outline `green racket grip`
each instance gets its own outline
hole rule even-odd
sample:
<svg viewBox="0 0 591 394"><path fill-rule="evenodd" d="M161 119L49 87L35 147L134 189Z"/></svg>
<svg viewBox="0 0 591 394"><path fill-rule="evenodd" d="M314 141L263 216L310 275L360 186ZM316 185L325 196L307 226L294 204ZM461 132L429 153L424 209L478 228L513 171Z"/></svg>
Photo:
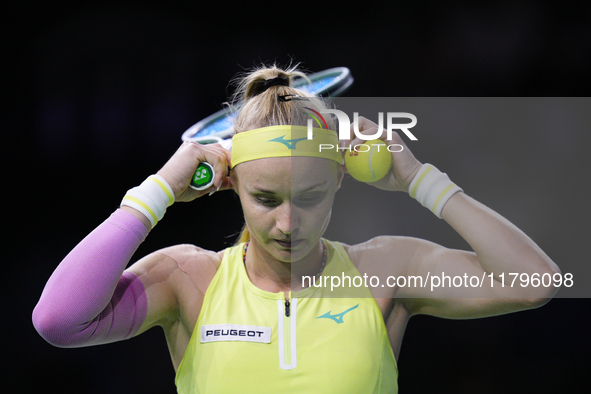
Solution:
<svg viewBox="0 0 591 394"><path fill-rule="evenodd" d="M215 173L213 166L206 162L201 162L198 166L192 178L189 186L196 190L203 190L208 188L213 185L214 181Z"/></svg>

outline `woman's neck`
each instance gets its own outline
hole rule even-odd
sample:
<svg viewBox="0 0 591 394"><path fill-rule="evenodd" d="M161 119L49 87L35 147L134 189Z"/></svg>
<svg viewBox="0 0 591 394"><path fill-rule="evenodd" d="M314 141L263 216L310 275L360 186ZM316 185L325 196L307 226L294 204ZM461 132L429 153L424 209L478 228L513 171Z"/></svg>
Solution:
<svg viewBox="0 0 591 394"><path fill-rule="evenodd" d="M269 253L255 240L251 239L247 245L244 261L247 273L252 283L259 288L263 290L276 293L282 291L295 291L302 288L301 284L302 276L314 276L323 268L326 261L326 257L323 248L323 243L319 242L305 257L297 261L291 262L284 262L276 259Z"/></svg>

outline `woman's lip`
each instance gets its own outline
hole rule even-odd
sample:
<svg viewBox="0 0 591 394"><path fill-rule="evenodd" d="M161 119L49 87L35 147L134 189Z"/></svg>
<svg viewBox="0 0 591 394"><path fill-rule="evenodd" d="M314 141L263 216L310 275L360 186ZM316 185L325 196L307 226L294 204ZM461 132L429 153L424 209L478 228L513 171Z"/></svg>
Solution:
<svg viewBox="0 0 591 394"><path fill-rule="evenodd" d="M277 244L278 243L283 247L288 248L292 248L298 245L302 242L301 238L300 240L289 240L291 241L276 240Z"/></svg>

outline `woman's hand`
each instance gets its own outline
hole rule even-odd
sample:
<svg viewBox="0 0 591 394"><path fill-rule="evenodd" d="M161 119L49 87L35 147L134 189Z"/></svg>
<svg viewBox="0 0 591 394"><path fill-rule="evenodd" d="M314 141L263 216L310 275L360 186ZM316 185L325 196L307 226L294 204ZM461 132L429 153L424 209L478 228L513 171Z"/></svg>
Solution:
<svg viewBox="0 0 591 394"><path fill-rule="evenodd" d="M231 184L228 175L229 171L228 169L231 164L231 155L230 151L224 148L219 143L203 145L190 141L185 141L170 159L160 170L157 174L163 177L173 189L175 196L175 201L190 201L216 190L223 190L231 188ZM189 185L194 173L201 162L206 162L212 165L215 172L214 183L210 188L203 190L193 190Z"/></svg>
<svg viewBox="0 0 591 394"><path fill-rule="evenodd" d="M398 133L392 131L392 139L387 141L387 134L385 128L379 138L389 145L397 144L404 148L400 151L400 147L396 147L391 154L393 164L388 174L381 179L375 182L369 182L369 184L383 190L408 192L410 184L419 170L422 164L412 154ZM358 118L359 133L366 135L375 135L378 129L377 124L363 117ZM353 125L350 126L350 139L339 141L342 147L356 146L367 141L356 138L353 129ZM342 150L344 155L350 154L348 150Z"/></svg>

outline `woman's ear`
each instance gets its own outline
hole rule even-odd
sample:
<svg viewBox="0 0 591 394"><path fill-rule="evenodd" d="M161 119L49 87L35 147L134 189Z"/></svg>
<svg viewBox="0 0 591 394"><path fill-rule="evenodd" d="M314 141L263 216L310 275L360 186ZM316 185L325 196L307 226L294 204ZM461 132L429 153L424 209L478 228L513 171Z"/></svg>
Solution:
<svg viewBox="0 0 591 394"><path fill-rule="evenodd" d="M228 177L230 183L230 187L233 189L236 194L238 194L238 179L236 173L236 169L232 169Z"/></svg>
<svg viewBox="0 0 591 394"><path fill-rule="evenodd" d="M337 169L337 181L336 190L338 191L340 189L344 175L344 166L337 163L334 163L338 166Z"/></svg>

